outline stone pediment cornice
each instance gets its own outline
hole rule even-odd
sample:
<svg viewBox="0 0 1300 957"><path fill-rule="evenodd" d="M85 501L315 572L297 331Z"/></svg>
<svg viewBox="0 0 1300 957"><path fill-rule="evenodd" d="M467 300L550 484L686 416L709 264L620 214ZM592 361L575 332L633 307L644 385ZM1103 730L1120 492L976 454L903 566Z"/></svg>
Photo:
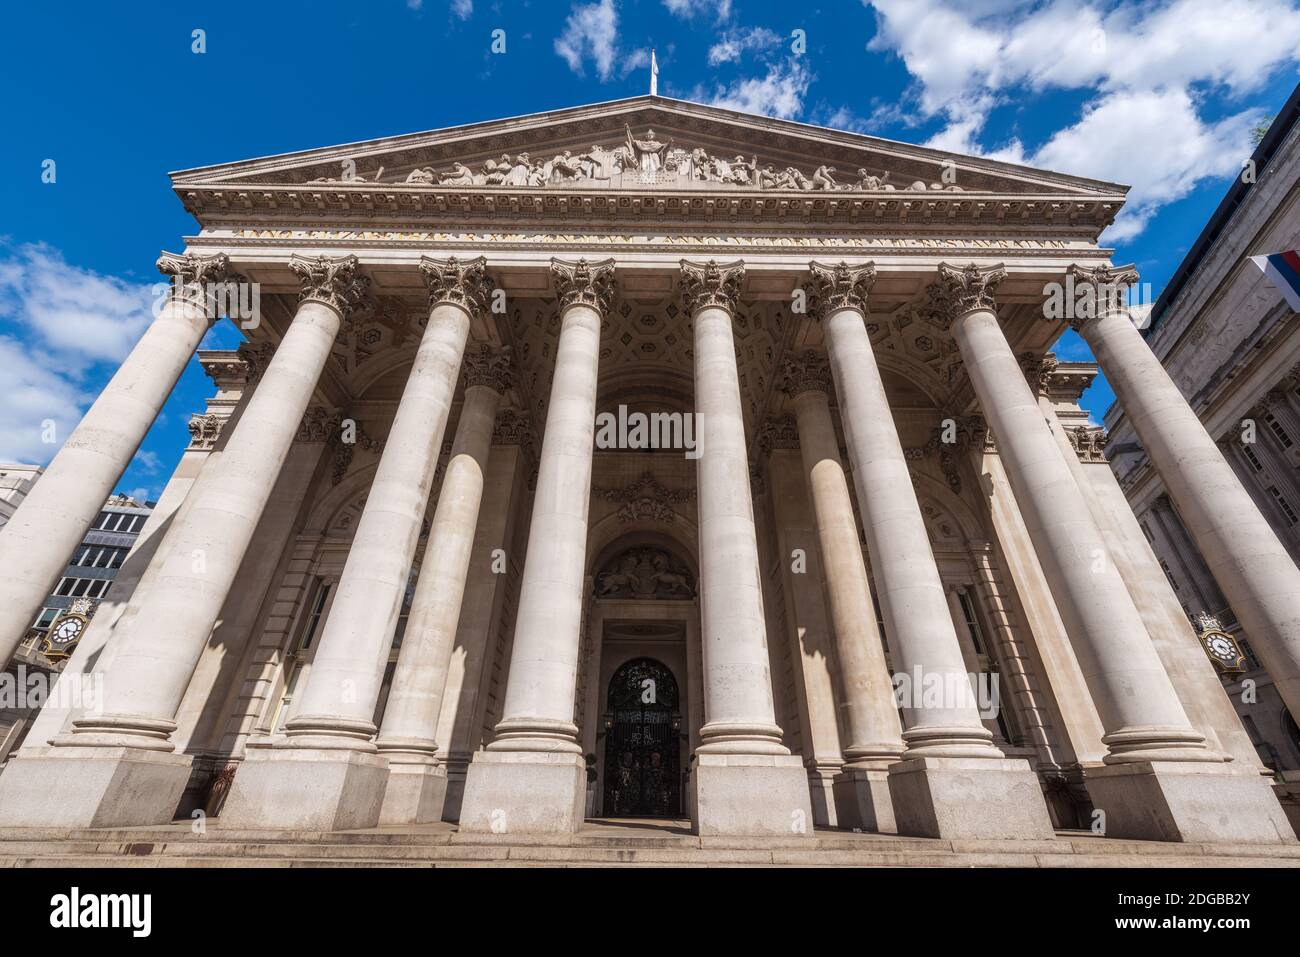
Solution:
<svg viewBox="0 0 1300 957"><path fill-rule="evenodd" d="M364 225L371 230L388 224L445 228L452 222L520 227L526 225L619 229L647 221L670 227L693 223L727 223L797 227L806 224L857 226L879 225L945 228L959 226L1005 229L1051 228L1085 230L1094 236L1113 222L1123 200L1045 195L950 193L747 192L725 194L533 189L505 190L483 187L386 186L343 184L324 186L213 186L176 187L185 208L206 227L233 224L244 226L283 220L296 224Z"/></svg>
<svg viewBox="0 0 1300 957"><path fill-rule="evenodd" d="M1108 224L1123 201L1126 187L881 139L656 97L641 98L195 169L173 174L173 185L189 210L203 221L226 213L287 210L308 214L362 210L370 214L462 214L508 212L515 216L626 215L631 213L769 216L893 219L935 213L945 217L971 210L989 218L1047 217L1094 226Z"/></svg>

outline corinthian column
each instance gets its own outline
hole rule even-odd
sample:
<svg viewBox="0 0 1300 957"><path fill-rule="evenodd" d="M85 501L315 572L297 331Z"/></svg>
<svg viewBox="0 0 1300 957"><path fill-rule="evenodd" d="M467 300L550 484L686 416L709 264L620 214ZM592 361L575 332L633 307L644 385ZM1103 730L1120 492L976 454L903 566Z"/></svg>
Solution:
<svg viewBox="0 0 1300 957"><path fill-rule="evenodd" d="M1116 293L1139 278L1132 267L1075 267L1071 270L1083 282L1098 286L1096 315L1076 317L1071 323L1090 345L1106 377L1212 573L1291 713L1300 716L1300 570L1193 410L1130 319Z"/></svg>
<svg viewBox="0 0 1300 957"><path fill-rule="evenodd" d="M171 819L188 778L190 757L173 753L174 717L241 563L343 321L365 296L365 280L357 276L357 257L307 259L294 256L288 264L303 282L298 310L217 462L204 471L192 490L183 521L172 530L163 564L150 587L126 608L104 684L104 712L75 720L72 733L53 740L50 752L12 761L0 779L0 822L103 826L167 823ZM75 779L80 783L52 803L48 800L51 783Z"/></svg>
<svg viewBox="0 0 1300 957"><path fill-rule="evenodd" d="M745 271L742 262L720 265L711 260L702 264L681 261L680 288L694 327L695 394L700 456L697 465L701 618L705 713L692 781L695 790L696 830L698 834L811 834L811 799L802 762L781 743L781 730L775 722L759 561L751 495L748 460L732 323Z"/></svg>
<svg viewBox="0 0 1300 957"><path fill-rule="evenodd" d="M1002 267L939 265L940 281L928 288L930 315L953 334L985 416L994 434L1025 524L1105 730L1106 769L1084 772L1095 807L1106 813L1107 834L1154 839L1277 839L1268 816L1243 825L1226 825L1228 815L1198 813L1195 802L1213 800L1217 783L1206 780L1226 766L1190 723L1121 576L1003 332L995 311L994 290L1006 273ZM1256 775L1238 778L1240 797L1256 810L1263 805Z"/></svg>
<svg viewBox="0 0 1300 957"><path fill-rule="evenodd" d="M447 786L447 769L438 758L435 736L459 619L480 508L497 407L510 382L508 348L496 352L486 345L466 355L464 366L464 397L449 461L443 480L376 746L390 764L380 824L410 824L440 820Z"/></svg>
<svg viewBox="0 0 1300 957"><path fill-rule="evenodd" d="M865 324L868 291L875 278L874 265L825 264L810 263L813 282L811 312L823 327L855 480L869 554L888 635L902 670L905 759L890 768L890 787L899 833L952 838L992 838L1051 834L1051 826L1035 775L1025 761L1005 759L981 722L930 543Z"/></svg>
<svg viewBox="0 0 1300 957"><path fill-rule="evenodd" d="M472 316L485 311L490 288L485 259L441 261L423 258L420 267L429 290L430 313L342 572L305 686L286 726L286 736L275 747L251 752L236 777L222 817L234 826L312 829L347 829L376 825L387 780L387 761L376 753L374 715L427 504Z"/></svg>
<svg viewBox="0 0 1300 957"><path fill-rule="evenodd" d="M828 400L831 373L824 355L810 351L784 362L782 389L790 398L796 414L802 457L816 523L842 687L849 743L842 751L846 762L833 785L842 826L854 826L873 831L896 829L887 782L888 767L899 759L904 749L893 689L876 620L846 477L841 463Z"/></svg>
<svg viewBox="0 0 1300 957"><path fill-rule="evenodd" d="M207 306L206 284L223 280L228 267L226 255L164 254L156 265L161 272L172 277L173 286L160 312L42 474L0 535L0 636L0 668L9 660L72 554L116 485L214 317Z"/></svg>
<svg viewBox="0 0 1300 957"><path fill-rule="evenodd" d="M467 774L460 824L461 830L503 833L573 833L582 825L587 777L574 717L594 438L601 318L610 311L615 293L613 260L568 262L552 259L551 272L560 306L560 329L523 574L502 720L496 726L497 737L486 750L476 753Z"/></svg>

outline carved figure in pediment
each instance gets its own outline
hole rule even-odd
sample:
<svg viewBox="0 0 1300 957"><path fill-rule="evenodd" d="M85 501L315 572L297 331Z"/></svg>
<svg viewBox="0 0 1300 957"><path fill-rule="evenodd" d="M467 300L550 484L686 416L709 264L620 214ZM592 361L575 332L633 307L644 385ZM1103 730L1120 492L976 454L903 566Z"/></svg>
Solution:
<svg viewBox="0 0 1300 957"><path fill-rule="evenodd" d="M514 164L508 154L503 154L499 160L488 159L484 163L482 170L483 181L482 185L502 185Z"/></svg>
<svg viewBox="0 0 1300 957"><path fill-rule="evenodd" d="M884 190L893 191L894 187L886 183L889 177L888 172L883 176L876 176L870 173L865 169L859 168L857 172L858 174L858 181L854 184L854 188L860 190Z"/></svg>
<svg viewBox="0 0 1300 957"><path fill-rule="evenodd" d="M635 161L633 165L638 168L644 176L652 177L663 168L666 155L672 144L672 140L665 142L658 141L653 130L648 130L645 139L634 139L630 126L625 125L626 135L626 146L628 153Z"/></svg>
<svg viewBox="0 0 1300 957"><path fill-rule="evenodd" d="M837 169L831 166L823 165L817 168L814 173L811 180L811 189L836 190L839 186L833 177Z"/></svg>
<svg viewBox="0 0 1300 957"><path fill-rule="evenodd" d="M771 164L768 164L761 169L757 171L758 186L762 189L773 189L780 188L781 179L781 175L776 172Z"/></svg>
<svg viewBox="0 0 1300 957"><path fill-rule="evenodd" d="M543 178L550 182L566 182L576 180L584 175L584 169L568 149L561 154L555 157L548 162L543 172Z"/></svg>
<svg viewBox="0 0 1300 957"><path fill-rule="evenodd" d="M409 172L404 182L408 184L427 185L431 185L441 181L439 175L430 167L424 168L417 168Z"/></svg>
<svg viewBox="0 0 1300 957"><path fill-rule="evenodd" d="M801 190L809 190L813 188L810 180L800 171L793 167L787 167L777 188L785 188Z"/></svg>
<svg viewBox="0 0 1300 957"><path fill-rule="evenodd" d="M325 177L309 180L307 185L341 183L356 183L379 182L385 168L381 165L376 172L372 180L365 175L353 170L345 170L341 177Z"/></svg>
<svg viewBox="0 0 1300 957"><path fill-rule="evenodd" d="M695 588L688 570L665 551L652 547L641 546L630 549L622 554L604 571L596 575L597 588L595 597L612 597L642 599L692 599L695 595Z"/></svg>
<svg viewBox="0 0 1300 957"><path fill-rule="evenodd" d="M690 170L692 178L702 181L712 181L714 177L711 158L703 148L697 148L689 153Z"/></svg>
<svg viewBox="0 0 1300 957"><path fill-rule="evenodd" d="M455 162L451 171L441 174L441 184L445 185L466 186L474 185L475 179L472 170L460 162Z"/></svg>
<svg viewBox="0 0 1300 957"><path fill-rule="evenodd" d="M730 182L740 185L754 185L758 167L756 157L750 161L746 161L743 156L736 156L730 165L731 171Z"/></svg>

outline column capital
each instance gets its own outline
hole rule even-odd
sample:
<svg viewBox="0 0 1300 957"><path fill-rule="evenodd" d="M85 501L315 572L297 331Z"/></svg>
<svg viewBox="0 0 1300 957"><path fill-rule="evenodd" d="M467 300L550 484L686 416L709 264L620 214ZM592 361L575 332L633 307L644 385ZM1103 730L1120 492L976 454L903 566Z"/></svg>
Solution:
<svg viewBox="0 0 1300 957"><path fill-rule="evenodd" d="M801 446L795 417L788 414L780 416L773 416L765 420L758 433L758 446L761 451L768 454L777 449L797 449Z"/></svg>
<svg viewBox="0 0 1300 957"><path fill-rule="evenodd" d="M814 350L806 350L798 355L784 359L778 388L792 399L805 392L814 391L830 394L831 389L831 375L828 361L825 355Z"/></svg>
<svg viewBox="0 0 1300 957"><path fill-rule="evenodd" d="M937 268L940 279L926 287L927 300L921 311L929 320L942 328L947 329L960 317L977 310L997 311L994 291L1007 274L1003 264L983 268L972 262L960 267L941 262Z"/></svg>
<svg viewBox="0 0 1300 957"><path fill-rule="evenodd" d="M1075 427L1064 427L1064 432L1080 461L1086 463L1107 463L1108 461L1104 454L1104 448L1109 434L1103 427L1091 426L1077 426Z"/></svg>
<svg viewBox="0 0 1300 957"><path fill-rule="evenodd" d="M611 311L616 291L614 272L615 260L610 259L594 262L583 259L573 262L553 258L550 262L550 269L562 310L574 305L584 305L593 308L604 317Z"/></svg>
<svg viewBox="0 0 1300 957"><path fill-rule="evenodd" d="M486 257L464 260L453 256L445 261L421 256L419 267L428 292L429 305L431 309L440 303L449 303L460 307L472 316L483 314L487 311L492 280L486 272Z"/></svg>
<svg viewBox="0 0 1300 957"><path fill-rule="evenodd" d="M193 413L188 423L188 430L192 438L185 451L210 451L214 449L226 422L226 417L210 413Z"/></svg>
<svg viewBox="0 0 1300 957"><path fill-rule="evenodd" d="M1051 377L1059 366L1059 362L1054 353L1046 353L1041 355L1031 352L1025 352L1020 355L1019 362L1028 383L1038 397L1046 394Z"/></svg>
<svg viewBox="0 0 1300 957"><path fill-rule="evenodd" d="M477 349L466 349L462 364L462 374L465 388L476 386L487 386L500 395L504 394L512 385L511 352L509 345L497 350L486 343L482 343Z"/></svg>
<svg viewBox="0 0 1300 957"><path fill-rule="evenodd" d="M257 343L245 342L240 344L236 350L238 359L242 361L244 368L244 378L246 383L254 383L259 380L269 364L276 350L275 344L267 341Z"/></svg>
<svg viewBox="0 0 1300 957"><path fill-rule="evenodd" d="M311 406L305 412L294 440L301 442L326 442L336 437L341 423L341 415L321 406Z"/></svg>
<svg viewBox="0 0 1300 957"><path fill-rule="evenodd" d="M854 309L866 316L868 294L876 278L875 263L868 262L854 267L843 261L836 264L825 264L814 261L809 263L811 293L808 313L821 322L831 313L843 309Z"/></svg>
<svg viewBox="0 0 1300 957"><path fill-rule="evenodd" d="M1074 330L1082 333L1089 321L1117 314L1127 315L1127 289L1138 282L1139 274L1134 264L1115 266L1107 264L1092 266L1073 264L1067 270L1067 277L1074 282L1075 293L1066 304L1067 308L1065 318ZM1081 297L1077 294L1081 288L1086 294Z"/></svg>
<svg viewBox="0 0 1300 957"><path fill-rule="evenodd" d="M171 277L172 283L169 298L173 301L184 301L201 308L207 308L207 298L203 287L205 283L224 281L229 274L229 258L223 253L204 255L192 253L177 254L164 251L156 263L156 268L163 274Z"/></svg>
<svg viewBox="0 0 1300 957"><path fill-rule="evenodd" d="M357 255L305 257L294 254L289 258L288 267L299 277L301 284L299 302L314 301L320 302L336 310L344 320L368 300L370 280L358 273L359 261Z"/></svg>
<svg viewBox="0 0 1300 957"><path fill-rule="evenodd" d="M678 285L686 309L692 316L700 310L709 307L720 307L731 313L735 312L745 273L744 262L739 260L724 264L719 264L711 259L701 264L682 259L680 263L681 274Z"/></svg>

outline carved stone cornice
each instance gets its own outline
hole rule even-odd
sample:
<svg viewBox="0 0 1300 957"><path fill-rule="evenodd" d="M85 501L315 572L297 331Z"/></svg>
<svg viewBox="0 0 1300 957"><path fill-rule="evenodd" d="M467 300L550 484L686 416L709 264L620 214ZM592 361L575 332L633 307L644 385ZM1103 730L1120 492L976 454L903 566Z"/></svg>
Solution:
<svg viewBox="0 0 1300 957"><path fill-rule="evenodd" d="M1064 427L1065 433L1081 462L1088 463L1108 463L1103 451L1109 434L1104 428L1091 426Z"/></svg>
<svg viewBox="0 0 1300 957"><path fill-rule="evenodd" d="M834 311L848 308L855 309L865 317L867 313L868 294L876 278L875 264L870 262L851 267L844 261L829 265L813 261L808 264L812 278L810 283L809 314L820 321Z"/></svg>
<svg viewBox="0 0 1300 957"><path fill-rule="evenodd" d="M832 379L827 357L822 353L812 350L806 350L796 356L784 358L778 388L792 399L805 392L814 391L830 394Z"/></svg>
<svg viewBox="0 0 1300 957"><path fill-rule="evenodd" d="M1054 353L1048 353L1040 355L1030 352L1019 355L1019 363L1029 385L1034 392L1036 396L1043 396L1047 394L1050 381L1059 366L1059 362Z"/></svg>
<svg viewBox="0 0 1300 957"><path fill-rule="evenodd" d="M486 257L467 260L461 260L453 256L445 261L422 256L419 266L427 290L430 309L440 303L449 303L461 307L473 317L487 312L492 284L492 280L486 272Z"/></svg>
<svg viewBox="0 0 1300 957"><path fill-rule="evenodd" d="M184 302L202 309L207 309L208 301L205 284L224 281L229 273L229 260L225 254L202 255L193 253L177 254L164 252L157 261L156 266L161 273L173 278L169 296L172 301Z"/></svg>
<svg viewBox="0 0 1300 957"><path fill-rule="evenodd" d="M954 427L950 430L941 425L934 427L925 445L904 449L905 460L918 461L937 453L941 470L947 483L954 492L960 494L962 487L960 464L960 454L972 450L992 452L991 438L984 418L978 414L964 417L952 416ZM950 432L953 440L949 442L944 441L945 434Z"/></svg>
<svg viewBox="0 0 1300 957"><path fill-rule="evenodd" d="M342 417L337 413L320 406L312 406L307 409L300 424L295 440L301 442L327 442L337 437Z"/></svg>
<svg viewBox="0 0 1300 957"><path fill-rule="evenodd" d="M611 311L616 291L614 272L615 259L591 262L584 258L573 262L553 258L549 261L551 274L562 310L575 305L583 305L593 308L603 317Z"/></svg>
<svg viewBox="0 0 1300 957"><path fill-rule="evenodd" d="M346 320L369 300L369 278L358 274L359 261L356 255L306 257L295 254L290 257L287 267L299 277L301 284L299 302L313 301L320 302L333 308Z"/></svg>
<svg viewBox="0 0 1300 957"><path fill-rule="evenodd" d="M212 451L215 447L226 421L226 417L210 413L204 414L196 413L191 415L188 425L188 429L191 439L185 451Z"/></svg>
<svg viewBox="0 0 1300 957"><path fill-rule="evenodd" d="M942 262L937 268L939 280L926 287L926 301L918 311L930 321L946 331L959 318L973 311L982 309L996 313L995 288L1008 275L1001 264L983 268L973 263L959 268Z"/></svg>
<svg viewBox="0 0 1300 957"><path fill-rule="evenodd" d="M496 350L486 343L482 343L476 348L467 349L462 360L462 379L466 389L476 386L485 386L494 390L498 395L503 395L512 385L511 347L506 346Z"/></svg>
<svg viewBox="0 0 1300 957"><path fill-rule="evenodd" d="M786 414L781 416L776 416L766 419L760 429L758 439L758 448L765 453L769 453L775 449L798 449L800 446L796 420L793 415Z"/></svg>
<svg viewBox="0 0 1300 957"><path fill-rule="evenodd" d="M734 314L745 275L744 262L739 260L721 265L711 259L703 263L692 262L684 259L680 261L681 273L678 284L686 310L692 316L700 310L709 307L720 307Z"/></svg>
<svg viewBox="0 0 1300 957"><path fill-rule="evenodd" d="M639 521L654 521L666 524L674 524L676 513L672 506L694 500L696 493L695 489L676 490L668 488L658 481L651 471L645 470L638 479L621 488L593 486L592 494L602 500L621 505L616 513L617 521L624 524Z"/></svg>

